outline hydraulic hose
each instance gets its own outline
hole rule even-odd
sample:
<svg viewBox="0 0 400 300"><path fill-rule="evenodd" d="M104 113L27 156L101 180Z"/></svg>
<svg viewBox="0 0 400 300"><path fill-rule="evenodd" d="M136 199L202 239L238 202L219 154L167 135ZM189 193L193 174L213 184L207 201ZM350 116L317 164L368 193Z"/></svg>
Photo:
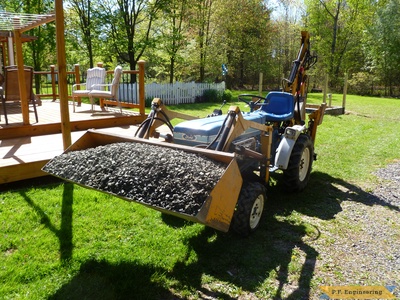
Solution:
<svg viewBox="0 0 400 300"><path fill-rule="evenodd" d="M209 145L207 145L206 149L210 149L211 148L214 143L215 145L215 143L221 135L224 127L225 127L225 125L229 115L224 119L223 123L216 136L213 140Z"/></svg>
<svg viewBox="0 0 400 300"><path fill-rule="evenodd" d="M229 119L228 121L229 121L228 125L223 127L221 138L216 148L217 151L222 151L224 147L228 136L231 129L236 116L236 113L232 111L230 112L229 112L227 117L226 120Z"/></svg>

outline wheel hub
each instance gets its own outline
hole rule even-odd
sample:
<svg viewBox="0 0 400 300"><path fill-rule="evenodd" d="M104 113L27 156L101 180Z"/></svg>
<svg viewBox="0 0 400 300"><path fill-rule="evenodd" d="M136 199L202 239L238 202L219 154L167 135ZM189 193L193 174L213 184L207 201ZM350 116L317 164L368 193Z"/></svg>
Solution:
<svg viewBox="0 0 400 300"><path fill-rule="evenodd" d="M256 199L254 202L251 213L250 218L250 226L252 229L256 228L261 218L262 213L263 211L264 203L264 199L263 195L260 194Z"/></svg>
<svg viewBox="0 0 400 300"><path fill-rule="evenodd" d="M305 179L307 175L310 162L310 150L307 148L305 148L302 154L299 167L299 177L300 181L306 180Z"/></svg>

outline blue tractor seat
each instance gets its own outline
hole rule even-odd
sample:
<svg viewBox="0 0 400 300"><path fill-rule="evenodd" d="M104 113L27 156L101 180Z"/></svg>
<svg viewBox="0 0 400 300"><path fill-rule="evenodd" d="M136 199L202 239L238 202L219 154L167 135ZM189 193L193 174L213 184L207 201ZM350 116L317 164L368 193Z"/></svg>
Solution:
<svg viewBox="0 0 400 300"><path fill-rule="evenodd" d="M285 92L269 92L264 102L264 106L263 104L260 109L266 113L266 121L285 121L293 118L294 114L294 98L292 94Z"/></svg>

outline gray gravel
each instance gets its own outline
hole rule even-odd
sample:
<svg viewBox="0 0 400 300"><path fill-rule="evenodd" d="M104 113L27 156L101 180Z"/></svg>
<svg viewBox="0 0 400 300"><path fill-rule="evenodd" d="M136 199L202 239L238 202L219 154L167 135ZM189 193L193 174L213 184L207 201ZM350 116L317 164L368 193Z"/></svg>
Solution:
<svg viewBox="0 0 400 300"><path fill-rule="evenodd" d="M342 187L343 195L347 195L347 199L341 197L340 202L341 211L334 217L334 222L330 221L325 222L313 219L308 220L313 223L325 223L322 227L326 228L319 239L311 244L320 254L317 270L317 275L321 280L320 285L365 285L396 286L394 293L398 297L400 293L400 168L400 160L384 168L380 169L376 172L376 182L375 187L361 188L354 186L346 191L346 187ZM311 299L319 299L320 293L316 293Z"/></svg>
<svg viewBox="0 0 400 300"><path fill-rule="evenodd" d="M89 149L69 152L56 157L49 162L43 169L45 172L70 181L102 191L114 194L128 200L140 202L161 208L191 215L196 215L211 191L224 173L226 166L220 163L199 155L178 150L153 145L138 143L116 143Z"/></svg>
<svg viewBox="0 0 400 300"><path fill-rule="evenodd" d="M378 187L374 190L373 195L377 197L390 205L394 205L395 206L400 207L400 162L399 162L388 165L385 169L379 169L375 174L380 178L384 180L384 181L380 183Z"/></svg>

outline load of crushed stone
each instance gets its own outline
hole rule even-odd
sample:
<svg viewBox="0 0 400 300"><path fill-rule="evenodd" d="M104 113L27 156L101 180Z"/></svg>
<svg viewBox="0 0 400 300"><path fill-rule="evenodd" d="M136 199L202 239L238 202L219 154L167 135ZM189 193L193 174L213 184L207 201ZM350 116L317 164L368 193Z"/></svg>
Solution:
<svg viewBox="0 0 400 300"><path fill-rule="evenodd" d="M196 215L214 187L225 171L226 165L197 154L169 148L146 144L125 142L123 143L115 143L82 150L68 152L54 158L44 166L43 171L53 175L91 188L120 196L126 199L190 215Z"/></svg>

